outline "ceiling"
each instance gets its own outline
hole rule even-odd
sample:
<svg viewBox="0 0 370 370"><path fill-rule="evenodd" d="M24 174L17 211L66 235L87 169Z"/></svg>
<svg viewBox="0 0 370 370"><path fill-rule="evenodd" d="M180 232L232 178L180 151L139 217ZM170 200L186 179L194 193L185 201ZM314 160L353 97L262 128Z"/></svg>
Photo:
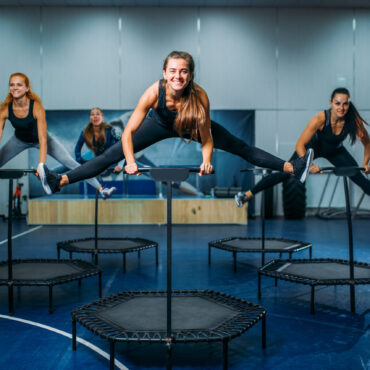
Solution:
<svg viewBox="0 0 370 370"><path fill-rule="evenodd" d="M339 8L370 8L370 0L0 0L0 6L11 6L15 7L26 6L44 6L48 7L57 6L65 7L74 6L100 7L104 6L111 7L117 6L138 7L227 7L289 7L293 8L312 7Z"/></svg>

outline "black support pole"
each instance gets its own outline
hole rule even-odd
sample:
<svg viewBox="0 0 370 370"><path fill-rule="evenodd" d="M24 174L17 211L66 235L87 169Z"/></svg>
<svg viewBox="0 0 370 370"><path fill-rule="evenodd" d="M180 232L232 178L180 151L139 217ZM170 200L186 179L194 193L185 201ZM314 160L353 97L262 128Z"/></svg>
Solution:
<svg viewBox="0 0 370 370"><path fill-rule="evenodd" d="M172 202L172 182L167 180L167 340L171 341L172 323L172 262L172 206L171 208Z"/></svg>
<svg viewBox="0 0 370 370"><path fill-rule="evenodd" d="M351 312L355 314L355 296L354 273L354 262L353 243L352 220L351 215L351 211L349 198L349 194L347 177L343 176L344 189L345 193L346 209L347 223L348 227L349 249L349 264L350 286L350 298Z"/></svg>
<svg viewBox="0 0 370 370"><path fill-rule="evenodd" d="M10 314L14 314L13 284L12 253L12 205L13 193L12 195L13 189L13 179L9 179L9 183L8 204L8 305Z"/></svg>
<svg viewBox="0 0 370 370"><path fill-rule="evenodd" d="M95 197L95 211L94 230L94 259L96 266L98 263L98 195L99 191L97 190L96 190Z"/></svg>

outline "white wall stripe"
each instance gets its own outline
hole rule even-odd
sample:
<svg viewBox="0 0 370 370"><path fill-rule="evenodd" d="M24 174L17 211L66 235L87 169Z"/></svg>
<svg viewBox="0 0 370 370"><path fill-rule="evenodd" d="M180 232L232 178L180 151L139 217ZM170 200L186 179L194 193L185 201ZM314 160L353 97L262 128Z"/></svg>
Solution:
<svg viewBox="0 0 370 370"><path fill-rule="evenodd" d="M66 337L72 339L72 335L64 331L54 328L50 326L39 323L32 321L19 318L0 314L0 318L11 320L38 327L47 330L51 331ZM77 342L82 344L91 349L109 361L110 357L108 353L102 350L96 346L85 340L81 338L77 337ZM115 359L115 366L122 370L129 370L126 366L119 361Z"/></svg>

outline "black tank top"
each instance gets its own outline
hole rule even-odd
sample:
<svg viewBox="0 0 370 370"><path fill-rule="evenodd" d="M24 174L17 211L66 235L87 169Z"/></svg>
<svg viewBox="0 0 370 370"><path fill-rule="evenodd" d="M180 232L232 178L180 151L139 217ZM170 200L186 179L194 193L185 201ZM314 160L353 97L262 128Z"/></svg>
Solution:
<svg viewBox="0 0 370 370"><path fill-rule="evenodd" d="M337 136L333 133L331 125L331 113L330 109L324 111L325 113L325 122L324 126L322 130L318 130L315 135L314 140L318 150L323 154L329 155L334 153L339 148L343 146L343 142L346 138L348 134L345 124L342 130Z"/></svg>
<svg viewBox="0 0 370 370"><path fill-rule="evenodd" d="M33 116L33 112L34 100L30 100L29 109L28 115L24 118L19 118L15 116L13 110L12 103L9 103L8 108L8 118L11 123L15 129L15 136L19 139L25 142L29 142L36 143L38 142L37 121Z"/></svg>
<svg viewBox="0 0 370 370"><path fill-rule="evenodd" d="M149 115L151 118L164 124L167 126L173 126L175 120L177 116L177 111L169 110L166 105L166 91L164 81L162 78L159 82L158 104L156 109L152 109L149 113Z"/></svg>

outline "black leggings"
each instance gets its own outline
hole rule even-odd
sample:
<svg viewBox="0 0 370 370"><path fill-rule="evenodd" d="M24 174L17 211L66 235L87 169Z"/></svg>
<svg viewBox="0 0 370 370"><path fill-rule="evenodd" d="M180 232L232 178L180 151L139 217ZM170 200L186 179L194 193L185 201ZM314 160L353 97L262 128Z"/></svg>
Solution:
<svg viewBox="0 0 370 370"><path fill-rule="evenodd" d="M313 147L314 151L314 158L323 157L330 161L333 165L338 167L353 166L357 167L358 165L356 161L348 151L343 147L336 149L335 153L330 154L326 154L320 153L320 151L317 147ZM290 174L280 173L274 173L270 175L265 177L255 185L251 191L254 195L263 190L273 186L289 178ZM370 180L365 177L360 171L355 176L351 176L350 179L355 183L368 195L370 195ZM292 156L290 160L298 158L296 151Z"/></svg>
<svg viewBox="0 0 370 370"><path fill-rule="evenodd" d="M211 130L215 149L220 149L239 156L252 164L278 171L283 171L285 161L282 160L262 150L247 144L229 132L223 127L217 123L212 121L211 124ZM89 178L97 176L112 164L116 163L124 158L121 140L111 147L102 154L66 174L70 183L74 183ZM141 125L133 137L133 142L134 152L140 151L157 142L167 138L180 137L172 127L161 123L151 118L146 118Z"/></svg>

